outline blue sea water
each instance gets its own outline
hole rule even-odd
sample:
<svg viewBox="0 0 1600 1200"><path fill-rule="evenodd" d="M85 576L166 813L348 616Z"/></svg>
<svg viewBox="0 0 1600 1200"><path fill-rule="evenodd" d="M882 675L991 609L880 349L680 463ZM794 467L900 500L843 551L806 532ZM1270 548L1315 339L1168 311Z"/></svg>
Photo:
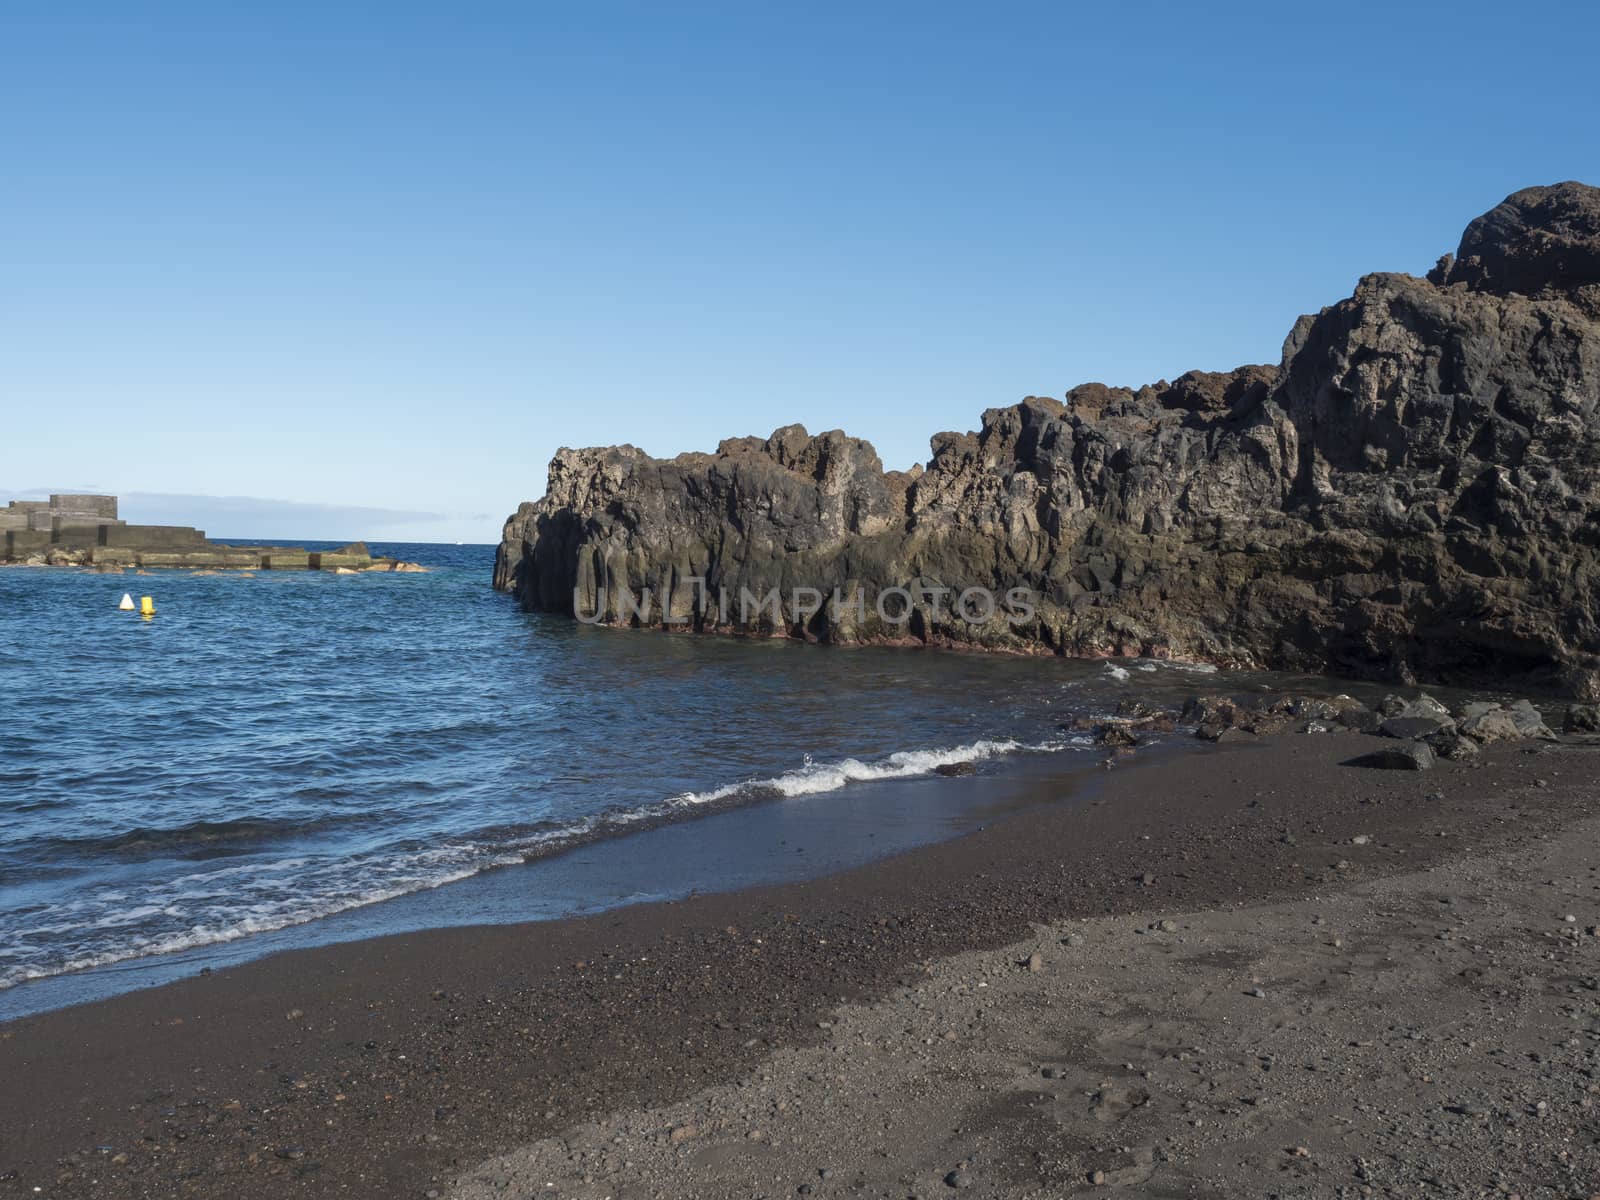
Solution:
<svg viewBox="0 0 1600 1200"><path fill-rule="evenodd" d="M979 791L935 774L938 766L970 761L992 777L1030 762L1087 762L1085 741L1059 728L1070 717L1107 710L1122 694L1193 690L1195 680L1170 667L851 648L603 630L521 610L489 587L493 547L383 544L373 550L429 565L429 574L260 573L100 575L64 569L0 569L0 994L37 979L226 944L282 945L272 931L313 927L412 897L409 922L427 924L415 897L497 868L516 868L624 836L646 839L609 867L612 880L636 871L642 891L618 886L617 897L661 895L659 855L694 863L704 889L750 881L738 846L702 863L676 824L763 805L797 818L827 802L827 825L850 837L848 814L894 813L897 824L882 849L955 832L954 810L979 811ZM581 881L549 871L522 877L514 909L548 915L587 906ZM155 618L117 610L123 592L154 597ZM772 825L722 824L746 843L775 839ZM818 864L868 854L855 846Z"/></svg>

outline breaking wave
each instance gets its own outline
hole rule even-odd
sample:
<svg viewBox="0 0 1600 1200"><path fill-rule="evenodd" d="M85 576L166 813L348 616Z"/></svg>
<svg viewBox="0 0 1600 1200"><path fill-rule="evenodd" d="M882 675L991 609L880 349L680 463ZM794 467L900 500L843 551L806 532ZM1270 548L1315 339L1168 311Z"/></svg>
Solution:
<svg viewBox="0 0 1600 1200"><path fill-rule="evenodd" d="M739 781L703 791L687 791L655 803L606 811L576 821L498 827L431 845L413 840L355 856L298 852L287 857L190 861L164 880L144 880L137 889L87 886L70 900L30 912L13 912L0 942L0 989L48 976L228 942L297 925L459 881L485 871L525 863L591 841L747 803L818 795L854 785L930 776L943 767L978 763L1018 753L1083 749L1081 738L1036 742L986 739L946 748L899 751L880 758L819 761L807 756L802 765L776 776ZM175 830L131 830L77 848L116 853L169 851L175 854L221 840L261 844L273 833L304 834L305 827L292 822L243 820L195 823Z"/></svg>

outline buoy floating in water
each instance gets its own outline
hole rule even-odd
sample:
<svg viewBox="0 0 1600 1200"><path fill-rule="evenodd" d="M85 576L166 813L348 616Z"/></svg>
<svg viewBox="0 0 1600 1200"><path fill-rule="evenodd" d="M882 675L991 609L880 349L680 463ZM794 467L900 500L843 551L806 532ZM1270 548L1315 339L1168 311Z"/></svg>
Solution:
<svg viewBox="0 0 1600 1200"><path fill-rule="evenodd" d="M149 617L155 615L155 609L152 596L142 596L140 603L140 612L142 616Z"/></svg>
<svg viewBox="0 0 1600 1200"><path fill-rule="evenodd" d="M119 605L119 609L123 611L134 611L135 605L130 594L125 593Z"/></svg>

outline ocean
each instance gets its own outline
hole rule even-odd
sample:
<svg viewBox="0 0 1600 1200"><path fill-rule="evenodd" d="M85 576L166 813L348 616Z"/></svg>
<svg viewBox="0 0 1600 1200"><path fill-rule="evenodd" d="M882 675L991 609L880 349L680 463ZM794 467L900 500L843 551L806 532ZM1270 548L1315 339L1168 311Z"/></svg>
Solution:
<svg viewBox="0 0 1600 1200"><path fill-rule="evenodd" d="M1064 726L1132 696L1170 702L1209 686L1262 686L1265 677L1204 680L1199 669L1154 662L1094 662L639 633L524 612L490 587L493 546L380 544L373 551L426 564L429 574L97 575L65 569L0 569L0 1019L85 999L278 949L431 925L534 919L834 870L963 831L1023 804L1060 801L1098 768L1106 753ZM154 597L154 618L117 610L123 592ZM937 769L969 763L973 774L946 778Z"/></svg>

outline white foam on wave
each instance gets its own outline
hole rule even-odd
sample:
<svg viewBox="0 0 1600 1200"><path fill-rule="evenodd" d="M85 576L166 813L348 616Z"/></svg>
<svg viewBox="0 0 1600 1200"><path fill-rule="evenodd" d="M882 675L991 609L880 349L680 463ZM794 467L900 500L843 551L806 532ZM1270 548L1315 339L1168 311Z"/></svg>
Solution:
<svg viewBox="0 0 1600 1200"><path fill-rule="evenodd" d="M1210 675L1218 673L1218 669L1214 664L1195 662L1188 662L1158 658L1139 658L1126 660L1134 669L1144 673L1153 673L1164 670L1192 674ZM1105 664L1105 674L1118 682L1127 681L1130 677L1129 667L1108 661Z"/></svg>
<svg viewBox="0 0 1600 1200"><path fill-rule="evenodd" d="M144 958L232 942L251 935L272 932L452 882L475 875L485 868L477 866L449 873L418 885L399 885L343 896L329 897L320 902L313 899L287 904L262 904L251 906L250 914L219 924L197 923L184 930L132 938L102 952L77 956L58 963L14 966L0 971L0 991L28 981ZM17 957L14 950L5 957ZM520 856L507 862L521 861Z"/></svg>
<svg viewBox="0 0 1600 1200"><path fill-rule="evenodd" d="M703 793L687 792L667 803L679 807L720 802L742 794L794 797L827 793L855 783L911 778L933 774L941 767L984 760L1020 751L1047 752L1068 748L1065 742L1027 744L1018 740L984 740L945 749L899 751L880 759L866 761L852 757L833 762L817 763L808 756L803 766L779 776L730 784Z"/></svg>
<svg viewBox="0 0 1600 1200"><path fill-rule="evenodd" d="M338 858L309 855L188 872L140 891L137 908L118 907L129 898L125 890L88 891L50 909L48 924L13 928L0 946L0 990L50 976L237 941L453 883L491 869L524 863L531 857L591 837L597 833L680 816L685 810L745 799L802 797L829 793L853 784L929 776L942 767L1022 753L1085 749L1088 739L1064 737L1042 743L986 739L947 748L899 751L877 759L806 760L800 767L773 777L743 781L700 792L686 792L653 804L583 818L564 825L490 843L466 841L404 851ZM64 956L54 957L40 938L68 942ZM161 918L148 933L129 930L130 924ZM115 930L116 942L101 944Z"/></svg>

